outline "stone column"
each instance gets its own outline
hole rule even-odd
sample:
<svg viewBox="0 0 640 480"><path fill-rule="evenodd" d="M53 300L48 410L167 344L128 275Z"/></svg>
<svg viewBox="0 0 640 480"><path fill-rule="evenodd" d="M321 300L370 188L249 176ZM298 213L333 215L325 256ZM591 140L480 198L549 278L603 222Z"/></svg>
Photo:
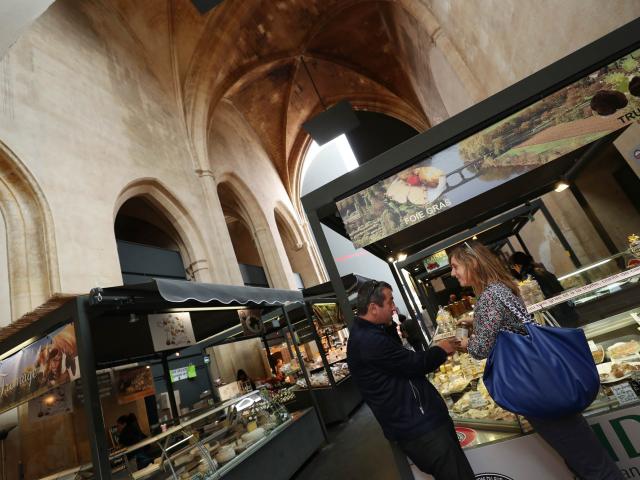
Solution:
<svg viewBox="0 0 640 480"><path fill-rule="evenodd" d="M255 242L260 254L271 288L290 289L296 289L296 284L292 269L288 260L285 248L275 225L269 227L257 227L253 233Z"/></svg>
<svg viewBox="0 0 640 480"><path fill-rule="evenodd" d="M200 179L203 190L209 228L207 237L209 241L207 248L210 258L210 270L213 283L243 285L243 281L224 216L221 204L218 196L215 178L212 170L195 170Z"/></svg>

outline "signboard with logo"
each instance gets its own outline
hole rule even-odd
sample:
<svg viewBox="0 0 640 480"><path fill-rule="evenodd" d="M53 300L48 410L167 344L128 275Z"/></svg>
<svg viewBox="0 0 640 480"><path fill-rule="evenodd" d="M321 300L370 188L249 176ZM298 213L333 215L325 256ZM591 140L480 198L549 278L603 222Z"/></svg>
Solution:
<svg viewBox="0 0 640 480"><path fill-rule="evenodd" d="M382 239L451 208L626 126L640 119L640 79L639 50L625 56L454 145L338 202L337 207L349 236L355 247L362 247Z"/></svg>
<svg viewBox="0 0 640 480"><path fill-rule="evenodd" d="M574 476L570 473L561 457L554 451L536 434L532 434L473 448L465 448L465 453L475 473L476 480L537 480L541 479L574 480ZM611 455L621 472L623 478L640 478L640 405L609 413L586 418L607 452ZM425 480L433 478L421 472L412 464L412 469L415 479Z"/></svg>
<svg viewBox="0 0 640 480"><path fill-rule="evenodd" d="M193 378L197 377L196 366L192 364L185 367L178 368L170 370L170 378L172 383L179 381Z"/></svg>
<svg viewBox="0 0 640 480"><path fill-rule="evenodd" d="M259 309L243 309L238 311L238 315L245 335L250 336L259 335L264 333L264 325L262 319L262 311Z"/></svg>
<svg viewBox="0 0 640 480"><path fill-rule="evenodd" d="M614 144L621 154L638 177L640 177L640 123L637 122L632 125L614 141Z"/></svg>
<svg viewBox="0 0 640 480"><path fill-rule="evenodd" d="M38 397L55 387L63 385L78 378L80 374L74 324L68 324L43 338L31 344L15 354L0 362L0 413L28 400Z"/></svg>

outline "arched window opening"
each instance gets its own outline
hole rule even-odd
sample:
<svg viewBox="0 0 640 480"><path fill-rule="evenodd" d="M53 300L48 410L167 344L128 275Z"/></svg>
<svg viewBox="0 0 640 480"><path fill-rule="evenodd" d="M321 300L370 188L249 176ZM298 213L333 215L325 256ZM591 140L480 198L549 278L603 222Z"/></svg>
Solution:
<svg viewBox="0 0 640 480"><path fill-rule="evenodd" d="M143 197L133 197L125 202L119 210L115 222L114 228L123 279L124 284L138 283L146 281L151 277L182 279L188 279L184 261L187 257L185 248L180 236L172 224L161 211L148 200Z"/></svg>

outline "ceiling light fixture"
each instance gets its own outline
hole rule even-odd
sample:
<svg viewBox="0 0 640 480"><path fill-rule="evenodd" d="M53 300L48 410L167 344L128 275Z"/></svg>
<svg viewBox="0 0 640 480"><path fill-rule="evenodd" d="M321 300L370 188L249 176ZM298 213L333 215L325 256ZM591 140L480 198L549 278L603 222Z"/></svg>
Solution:
<svg viewBox="0 0 640 480"><path fill-rule="evenodd" d="M407 256L406 254L402 253L400 254L398 254L398 262L402 262L402 261L406 260Z"/></svg>
<svg viewBox="0 0 640 480"><path fill-rule="evenodd" d="M569 184L568 183L564 181L561 181L557 183L554 189L554 191L559 193L569 188Z"/></svg>
<svg viewBox="0 0 640 480"><path fill-rule="evenodd" d="M613 259L609 258L587 266L569 274L559 277L558 280L561 281L572 276L579 274L597 267L602 265L612 260Z"/></svg>
<svg viewBox="0 0 640 480"><path fill-rule="evenodd" d="M303 56L300 56L300 62L307 75L322 108L321 112L303 123L302 127L313 139L317 144L321 146L339 136L347 133L359 126L360 122L351 105L347 100L343 100L328 108L322 97L307 65Z"/></svg>

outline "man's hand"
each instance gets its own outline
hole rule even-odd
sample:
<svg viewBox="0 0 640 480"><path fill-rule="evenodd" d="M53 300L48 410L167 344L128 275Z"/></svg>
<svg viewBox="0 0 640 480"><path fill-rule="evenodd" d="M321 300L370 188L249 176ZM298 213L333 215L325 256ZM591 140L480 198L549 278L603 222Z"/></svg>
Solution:
<svg viewBox="0 0 640 480"><path fill-rule="evenodd" d="M451 355L456 352L460 341L454 338L442 340L436 343L436 345L445 351L447 355Z"/></svg>
<svg viewBox="0 0 640 480"><path fill-rule="evenodd" d="M465 320L461 320L456 323L456 326L461 327L467 328L469 332L469 336L472 334L473 330L473 321Z"/></svg>

